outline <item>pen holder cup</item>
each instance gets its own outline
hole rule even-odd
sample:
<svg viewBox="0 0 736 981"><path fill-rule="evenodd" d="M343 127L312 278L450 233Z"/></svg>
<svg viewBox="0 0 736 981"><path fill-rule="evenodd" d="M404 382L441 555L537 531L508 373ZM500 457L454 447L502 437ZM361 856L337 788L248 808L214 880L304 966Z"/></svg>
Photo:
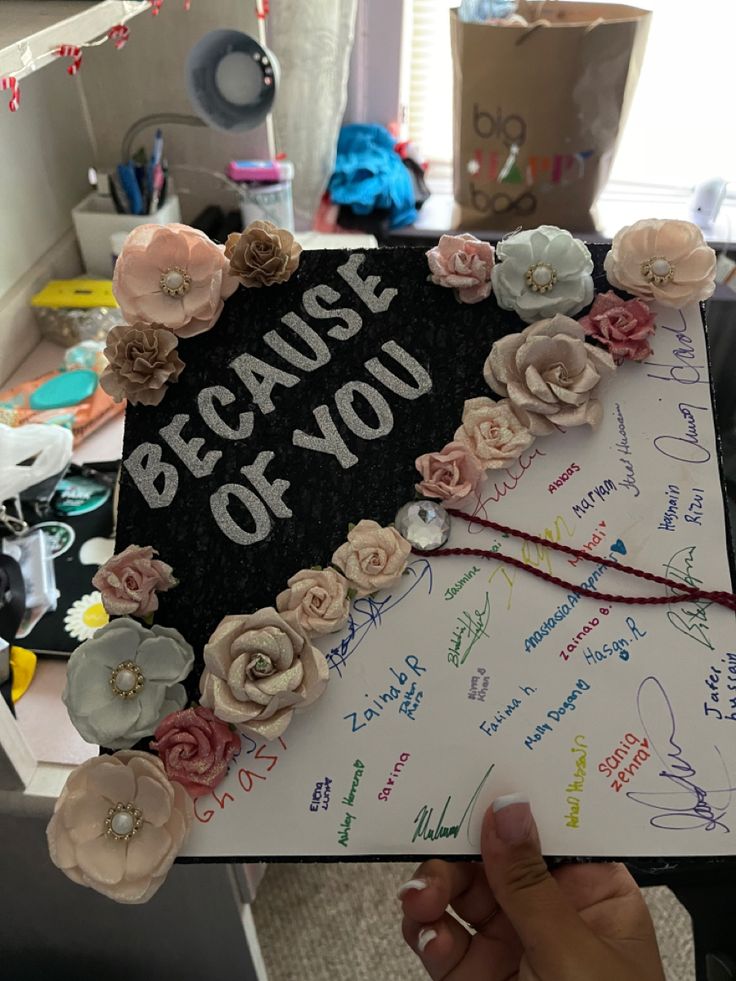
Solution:
<svg viewBox="0 0 736 981"><path fill-rule="evenodd" d="M72 209L72 217L85 268L88 273L109 278L112 273L111 235L120 232L128 233L137 227L148 223L163 224L181 221L181 211L178 196L174 194L168 195L164 204L154 215L128 215L115 212L111 199L101 197L93 192Z"/></svg>

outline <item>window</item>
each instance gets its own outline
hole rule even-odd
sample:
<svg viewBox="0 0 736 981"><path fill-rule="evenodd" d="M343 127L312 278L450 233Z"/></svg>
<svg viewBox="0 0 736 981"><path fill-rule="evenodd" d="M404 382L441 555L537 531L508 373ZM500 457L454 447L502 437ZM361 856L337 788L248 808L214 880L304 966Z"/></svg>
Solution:
<svg viewBox="0 0 736 981"><path fill-rule="evenodd" d="M705 3L694 3L690 0L641 0L641 5L654 11L640 79L612 172L612 181L685 189L714 175L736 182L736 149L730 107L732 99L729 71L736 28L736 3L732 0L709 0ZM436 180L449 174L452 157L452 70L449 35L449 7L458 5L447 0L409 0L410 24L409 65L406 100L409 135L431 163L430 176Z"/></svg>

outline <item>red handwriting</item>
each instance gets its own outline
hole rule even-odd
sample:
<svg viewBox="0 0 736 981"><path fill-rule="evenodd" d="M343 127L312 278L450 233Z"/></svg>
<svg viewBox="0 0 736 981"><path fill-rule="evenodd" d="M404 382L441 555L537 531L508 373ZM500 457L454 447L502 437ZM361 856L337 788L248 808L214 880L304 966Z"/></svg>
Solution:
<svg viewBox="0 0 736 981"><path fill-rule="evenodd" d="M592 632L601 622L598 617L591 618L571 640L565 649L560 651L560 656L564 661L568 661L570 654L574 653L578 646L586 636ZM607 616L610 611L610 607L600 607L599 611L603 616Z"/></svg>
<svg viewBox="0 0 736 981"><path fill-rule="evenodd" d="M258 742L249 736L242 734L241 739L241 749L234 757L233 762L228 772L236 765L244 753L246 765L239 766L237 773L239 786L244 793L249 793L262 782L267 780L267 776L277 764L280 758L271 744ZM214 790L211 793L194 801L194 817L201 823L209 823L217 812L215 806L222 811L228 803L236 801L234 795L227 791L220 793ZM285 742L280 736L276 741L284 752L288 749Z"/></svg>
<svg viewBox="0 0 736 981"><path fill-rule="evenodd" d="M547 456L542 450L536 449L528 454L523 454L519 457L517 466L505 470L506 476L500 486L497 481L493 483L493 490L488 496L479 501L473 515L478 515L487 519L488 515L486 507L490 503L497 503L504 497L515 489L526 471L530 468L533 460L537 457ZM468 522L468 534L480 534L484 529L480 526Z"/></svg>
<svg viewBox="0 0 736 981"><path fill-rule="evenodd" d="M562 474L548 485L548 493L553 494L557 488L558 489L562 487L566 481L575 474L580 472L580 468L577 463L573 462Z"/></svg>
<svg viewBox="0 0 736 981"><path fill-rule="evenodd" d="M406 752L402 752L386 781L386 784L378 795L378 799L383 802L387 801L395 783L395 780L403 769L405 764L410 758L410 753Z"/></svg>
<svg viewBox="0 0 736 981"><path fill-rule="evenodd" d="M589 541L579 546L583 550L589 552L603 541L607 534L606 529L606 521L600 521L597 526ZM580 557L576 556L572 559L567 559L569 565L576 566L581 561Z"/></svg>
<svg viewBox="0 0 736 981"><path fill-rule="evenodd" d="M622 739L612 753L603 760L598 766L598 771L608 779L613 778L609 786L618 794L635 774L651 756L650 747L648 739L642 739L629 731Z"/></svg>

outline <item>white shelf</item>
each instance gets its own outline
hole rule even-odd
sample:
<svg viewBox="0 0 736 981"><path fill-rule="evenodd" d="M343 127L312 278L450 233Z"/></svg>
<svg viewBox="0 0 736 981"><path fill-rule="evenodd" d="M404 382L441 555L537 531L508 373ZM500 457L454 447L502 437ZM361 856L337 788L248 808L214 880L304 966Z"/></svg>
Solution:
<svg viewBox="0 0 736 981"><path fill-rule="evenodd" d="M0 0L0 76L19 74L33 61L35 71L54 60L53 49L61 44L83 44L102 36L114 25L133 16L151 10L147 0L102 0L96 3L85 0Z"/></svg>

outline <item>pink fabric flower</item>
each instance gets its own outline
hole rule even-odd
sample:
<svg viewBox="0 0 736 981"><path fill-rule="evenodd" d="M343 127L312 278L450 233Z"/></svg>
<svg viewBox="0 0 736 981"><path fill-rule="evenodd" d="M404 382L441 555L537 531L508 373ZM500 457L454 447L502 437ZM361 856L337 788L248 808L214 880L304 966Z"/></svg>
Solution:
<svg viewBox="0 0 736 981"><path fill-rule="evenodd" d="M150 546L142 547L132 544L122 552L111 557L97 572L92 580L93 586L100 591L104 608L112 616L134 616L145 617L156 611L159 605L157 592L166 591L178 584L169 565L154 557L159 553Z"/></svg>
<svg viewBox="0 0 736 981"><path fill-rule="evenodd" d="M466 233L459 235L441 235L438 245L426 252L431 273L431 281L435 284L455 289L457 300L466 303L476 303L487 298L491 292L491 273L494 262L494 251L491 245L478 239L473 235Z"/></svg>
<svg viewBox="0 0 736 981"><path fill-rule="evenodd" d="M224 300L238 288L238 280L230 274L230 266L222 248L211 241L204 233L182 224L173 223L168 225L145 224L134 229L127 238L115 265L113 280L113 290L124 317L130 323L161 324L180 337L190 337L210 329L222 312Z"/></svg>
<svg viewBox="0 0 736 981"><path fill-rule="evenodd" d="M344 575L355 590L358 597L364 597L380 589L390 588L398 583L406 568L411 552L411 546L393 526L382 527L373 520L363 519L348 532L347 539L334 553L331 561Z"/></svg>
<svg viewBox="0 0 736 981"><path fill-rule="evenodd" d="M423 454L416 459L416 467L423 479L416 485L416 490L422 495L429 498L438 498L450 505L459 503L470 494L476 491L483 472L478 461L469 447L458 441L451 441L441 451Z"/></svg>
<svg viewBox="0 0 736 981"><path fill-rule="evenodd" d="M159 754L169 779L182 785L192 798L205 796L224 779L227 773L227 766L241 745L240 736L226 724L217 719L211 710L198 706L169 714L157 727L150 748Z"/></svg>
<svg viewBox="0 0 736 981"><path fill-rule="evenodd" d="M623 300L613 291L597 294L590 312L578 321L583 328L586 335L595 339L607 347L616 362L620 364L626 359L642 361L652 354L647 338L655 332L655 317L646 303L637 299Z"/></svg>
<svg viewBox="0 0 736 981"><path fill-rule="evenodd" d="M148 902L162 884L187 835L191 817L192 805L183 787L168 780L162 762L151 754L124 750L111 755L95 757L78 766L70 775L58 799L46 832L51 861L74 882L89 887L118 902L132 904Z"/></svg>

